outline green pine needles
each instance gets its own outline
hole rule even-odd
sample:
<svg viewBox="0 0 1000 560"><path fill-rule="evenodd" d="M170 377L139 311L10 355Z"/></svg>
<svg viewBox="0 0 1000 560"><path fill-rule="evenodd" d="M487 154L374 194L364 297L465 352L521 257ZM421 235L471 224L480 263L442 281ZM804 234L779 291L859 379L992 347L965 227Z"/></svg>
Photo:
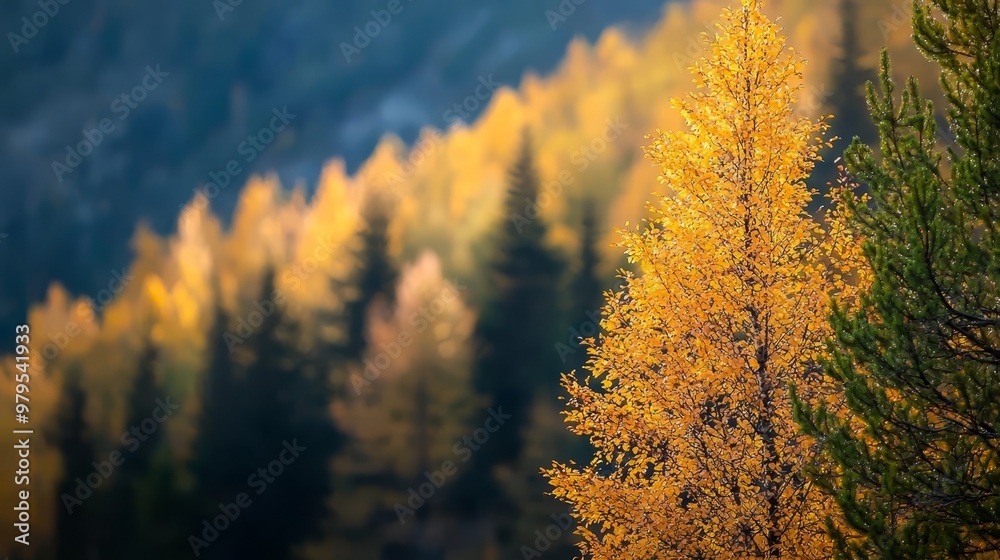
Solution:
<svg viewBox="0 0 1000 560"><path fill-rule="evenodd" d="M842 516L827 522L841 558L996 558L1000 551L1000 233L997 218L1000 205L1000 11L997 0L937 0L914 3L914 40L921 51L940 68L953 144L945 148L937 132L933 103L922 98L912 77L897 97L887 54L882 53L879 94L868 84L868 102L879 133L880 154L856 139L845 153L847 170L871 192L871 204L852 202L856 225L863 236L872 282L857 311L836 310L831 318L835 331L825 372L843 386L845 399L842 411L796 399L797 422L818 441L822 457L810 470L815 482L837 500Z"/></svg>

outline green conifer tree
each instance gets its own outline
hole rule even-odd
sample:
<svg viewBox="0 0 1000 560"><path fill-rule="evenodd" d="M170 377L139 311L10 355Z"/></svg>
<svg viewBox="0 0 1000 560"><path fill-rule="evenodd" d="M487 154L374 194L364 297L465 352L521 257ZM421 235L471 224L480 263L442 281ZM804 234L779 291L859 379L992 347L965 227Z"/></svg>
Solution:
<svg viewBox="0 0 1000 560"><path fill-rule="evenodd" d="M222 306L218 287L216 286L213 319L207 334L207 362L200 392L200 408L190 469L195 479L195 487L190 499L190 534L186 537L191 549L200 553L205 551L199 539L204 541L205 519L210 524L213 517L219 513L218 504L232 502L239 493L246 491L246 480L251 459L248 453L252 448L253 432L244 428L246 408L242 398L237 398L240 392L239 374L233 351L242 347L231 342L234 335L228 313ZM229 538L220 538L210 544L212 555L219 558L233 557L234 541Z"/></svg>
<svg viewBox="0 0 1000 560"><path fill-rule="evenodd" d="M60 503L56 519L56 560L73 560L93 557L96 553L99 539L94 514L99 504L85 502L92 498L95 491L85 479L94 472L93 462L95 455L93 438L85 417L87 398L81 383L79 370L71 369L65 376L56 425L55 442L62 458L63 477L57 488Z"/></svg>
<svg viewBox="0 0 1000 560"><path fill-rule="evenodd" d="M588 359L587 348L583 340L597 335L599 328L599 318L604 299L602 289L602 281L598 272L600 256L597 247L600 231L593 200L587 200L584 206L580 234L581 245L578 267L570 291L572 300L571 323L567 340L559 342L556 347L557 353L563 363L565 371L580 370Z"/></svg>
<svg viewBox="0 0 1000 560"><path fill-rule="evenodd" d="M882 53L880 96L868 85L869 104L880 135L880 154L856 140L844 154L849 172L871 190L872 204L853 203L857 228L864 235L872 282L857 311L837 310L831 319L836 332L826 370L844 389L843 405L796 402L798 420L805 431L816 438L824 459L813 467L813 480L835 497L842 515L828 524L843 558L923 558L992 557L1000 551L1000 235L997 218L1000 207L1000 9L994 0L937 0L914 4L914 38L921 51L941 68L941 80L948 102L948 120L958 148L937 149L933 106L922 98L912 77L897 97L886 53Z"/></svg>
<svg viewBox="0 0 1000 560"><path fill-rule="evenodd" d="M368 194L362 204L362 228L358 234L358 249L355 255L357 266L351 286L351 296L345 301L346 339L346 352L348 358L356 360L364 353L367 343L365 338L367 314L373 301L380 296L391 302L394 298L393 290L397 281L398 271L389 253L389 227L391 219L391 211L390 202L386 196L378 194Z"/></svg>
<svg viewBox="0 0 1000 560"><path fill-rule="evenodd" d="M477 337L480 348L476 377L477 386L507 413L513 416L511 427L496 434L497 441L491 443L489 454L496 463L509 463L517 459L522 445L520 430L528 421L533 396L538 389L556 390L561 368L554 348L557 337L558 287L564 264L546 244L547 225L539 207L539 180L535 169L530 138L526 131L518 157L509 172L509 187L504 218L496 255L488 272L494 293L477 326Z"/></svg>
<svg viewBox="0 0 1000 560"><path fill-rule="evenodd" d="M148 491L148 476L155 456L158 452L164 439L165 426L157 426L156 430L141 440L132 437L130 445L116 450L124 456L124 461L116 470L110 483L108 502L111 506L108 514L115 519L112 542L115 550L113 558L130 559L139 553L152 558L155 544L149 531L151 527L149 512L140 506L141 497ZM149 419L163 397L156 380L157 350L151 341L145 340L138 364L138 369L128 401L125 428L141 427L144 420Z"/></svg>
<svg viewBox="0 0 1000 560"><path fill-rule="evenodd" d="M260 297L245 309L246 321L253 329L229 359L225 337L218 334L226 322L221 313L213 332L213 348L208 384L208 399L202 412L199 464L196 470L205 516L219 516L219 504L233 504L243 492L252 502L211 545L213 555L222 558L269 558L284 560L292 557L294 547L320 535L326 516L331 482L328 464L340 440L330 413L330 382L323 369L315 366L305 349L300 347L302 339L296 323L285 313L283 292L276 290L273 269L265 272Z"/></svg>
<svg viewBox="0 0 1000 560"><path fill-rule="evenodd" d="M502 225L493 258L485 272L490 291L476 327L477 351L474 384L499 413L510 415L510 419L474 455L462 480L463 491L456 507L481 514L486 510L496 522L495 531L496 542L502 549L513 545L515 520L520 506L506 491L502 482L517 465L524 447L524 429L530 422L532 402L539 393L554 398L562 366L556 348L564 321L560 319L560 288L564 266L563 260L547 246L548 226L542 213L545 203L542 197L529 134L525 131L519 153L508 174L509 185Z"/></svg>

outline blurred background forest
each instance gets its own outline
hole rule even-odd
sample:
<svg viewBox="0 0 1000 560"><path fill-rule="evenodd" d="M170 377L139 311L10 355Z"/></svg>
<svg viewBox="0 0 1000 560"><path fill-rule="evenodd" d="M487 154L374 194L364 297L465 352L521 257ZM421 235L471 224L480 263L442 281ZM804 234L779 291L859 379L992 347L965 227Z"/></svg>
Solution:
<svg viewBox="0 0 1000 560"><path fill-rule="evenodd" d="M642 156L645 133L682 126L667 102L694 87L686 68L704 52L703 39L727 1L417 2L408 1L366 41L357 35L393 2L255 1L149 5L123 0L68 0L28 39L22 19L41 10L36 0L16 0L0 7L5 30L25 37L0 50L0 171L0 317L10 334L2 343L3 398L14 403L13 326L27 321L31 328L32 546L12 545L14 512L5 506L0 554L24 559L326 558L489 559L574 557L572 527L538 471L557 460L585 459L588 446L563 428L558 376L585 364L579 338L596 334L604 290L613 289L622 260L616 228L641 223L657 172ZM907 0L771 0L764 9L783 26L789 43L809 61L798 111L811 116L834 114L832 133L841 137L811 180L817 190L834 177L834 160L852 136L873 140L862 91L883 46L889 48L897 76L916 75L933 98L939 97L935 73L911 45ZM239 515L212 537L206 527L235 506ZM67 159L89 135L93 153ZM14 486L0 487L2 503L15 504ZM7 433L15 427L12 413L0 422ZM94 139L105 118L115 126ZM135 90L131 106L115 100Z"/></svg>

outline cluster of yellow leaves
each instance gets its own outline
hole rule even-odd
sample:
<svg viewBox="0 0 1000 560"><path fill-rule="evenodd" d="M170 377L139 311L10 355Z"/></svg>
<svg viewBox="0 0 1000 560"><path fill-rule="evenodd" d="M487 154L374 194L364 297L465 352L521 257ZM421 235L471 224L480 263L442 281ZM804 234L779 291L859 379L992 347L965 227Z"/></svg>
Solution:
<svg viewBox="0 0 1000 560"><path fill-rule="evenodd" d="M854 288L844 280L859 256L859 246L845 226L842 209L827 214L828 227L806 213L813 194L804 185L824 142L825 121L796 117L793 110L801 82L802 60L787 48L777 26L765 17L757 0L743 0L741 8L725 11L709 53L692 68L698 88L689 98L673 101L690 130L653 135L645 153L657 166L670 195L661 195L646 229L623 232L626 255L641 268L641 276L626 275L623 290L609 297L602 325L608 334L592 345L588 368L601 383L601 390L571 374L563 377L570 396L567 418L574 432L588 437L598 451L589 466L557 465L548 471L556 496L571 504L582 526L583 552L594 558L829 558L832 550L821 525L832 503L812 487L801 471L811 452L792 420L787 386L794 382L801 394L830 393L816 364L827 334L830 296L851 300Z"/></svg>

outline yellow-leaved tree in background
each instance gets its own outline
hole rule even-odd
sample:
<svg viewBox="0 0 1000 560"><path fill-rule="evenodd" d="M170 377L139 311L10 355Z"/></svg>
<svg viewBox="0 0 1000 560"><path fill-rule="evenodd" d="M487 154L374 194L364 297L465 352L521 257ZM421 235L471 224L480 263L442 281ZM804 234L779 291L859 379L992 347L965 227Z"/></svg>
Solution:
<svg viewBox="0 0 1000 560"><path fill-rule="evenodd" d="M588 466L558 464L548 472L556 496L570 504L579 523L583 552L592 558L830 558L831 549L822 524L832 505L801 472L812 451L793 423L787 385L794 382L802 392L835 400L816 365L829 331L827 316L830 295L850 300L854 290L844 279L859 251L838 210L828 213L826 225L806 213L813 193L804 184L818 157L827 123L794 115L803 61L786 46L777 26L763 15L758 0L743 0L741 8L725 11L710 50L692 68L698 89L688 98L674 101L690 131L655 134L645 153L660 169L660 182L669 187L643 231L625 231L623 245L630 260L641 267L642 275L624 274L623 289L608 299L602 324L607 334L591 343L589 369L601 386L571 374L563 377L570 396L567 419L575 433L589 437L597 452Z"/></svg>

